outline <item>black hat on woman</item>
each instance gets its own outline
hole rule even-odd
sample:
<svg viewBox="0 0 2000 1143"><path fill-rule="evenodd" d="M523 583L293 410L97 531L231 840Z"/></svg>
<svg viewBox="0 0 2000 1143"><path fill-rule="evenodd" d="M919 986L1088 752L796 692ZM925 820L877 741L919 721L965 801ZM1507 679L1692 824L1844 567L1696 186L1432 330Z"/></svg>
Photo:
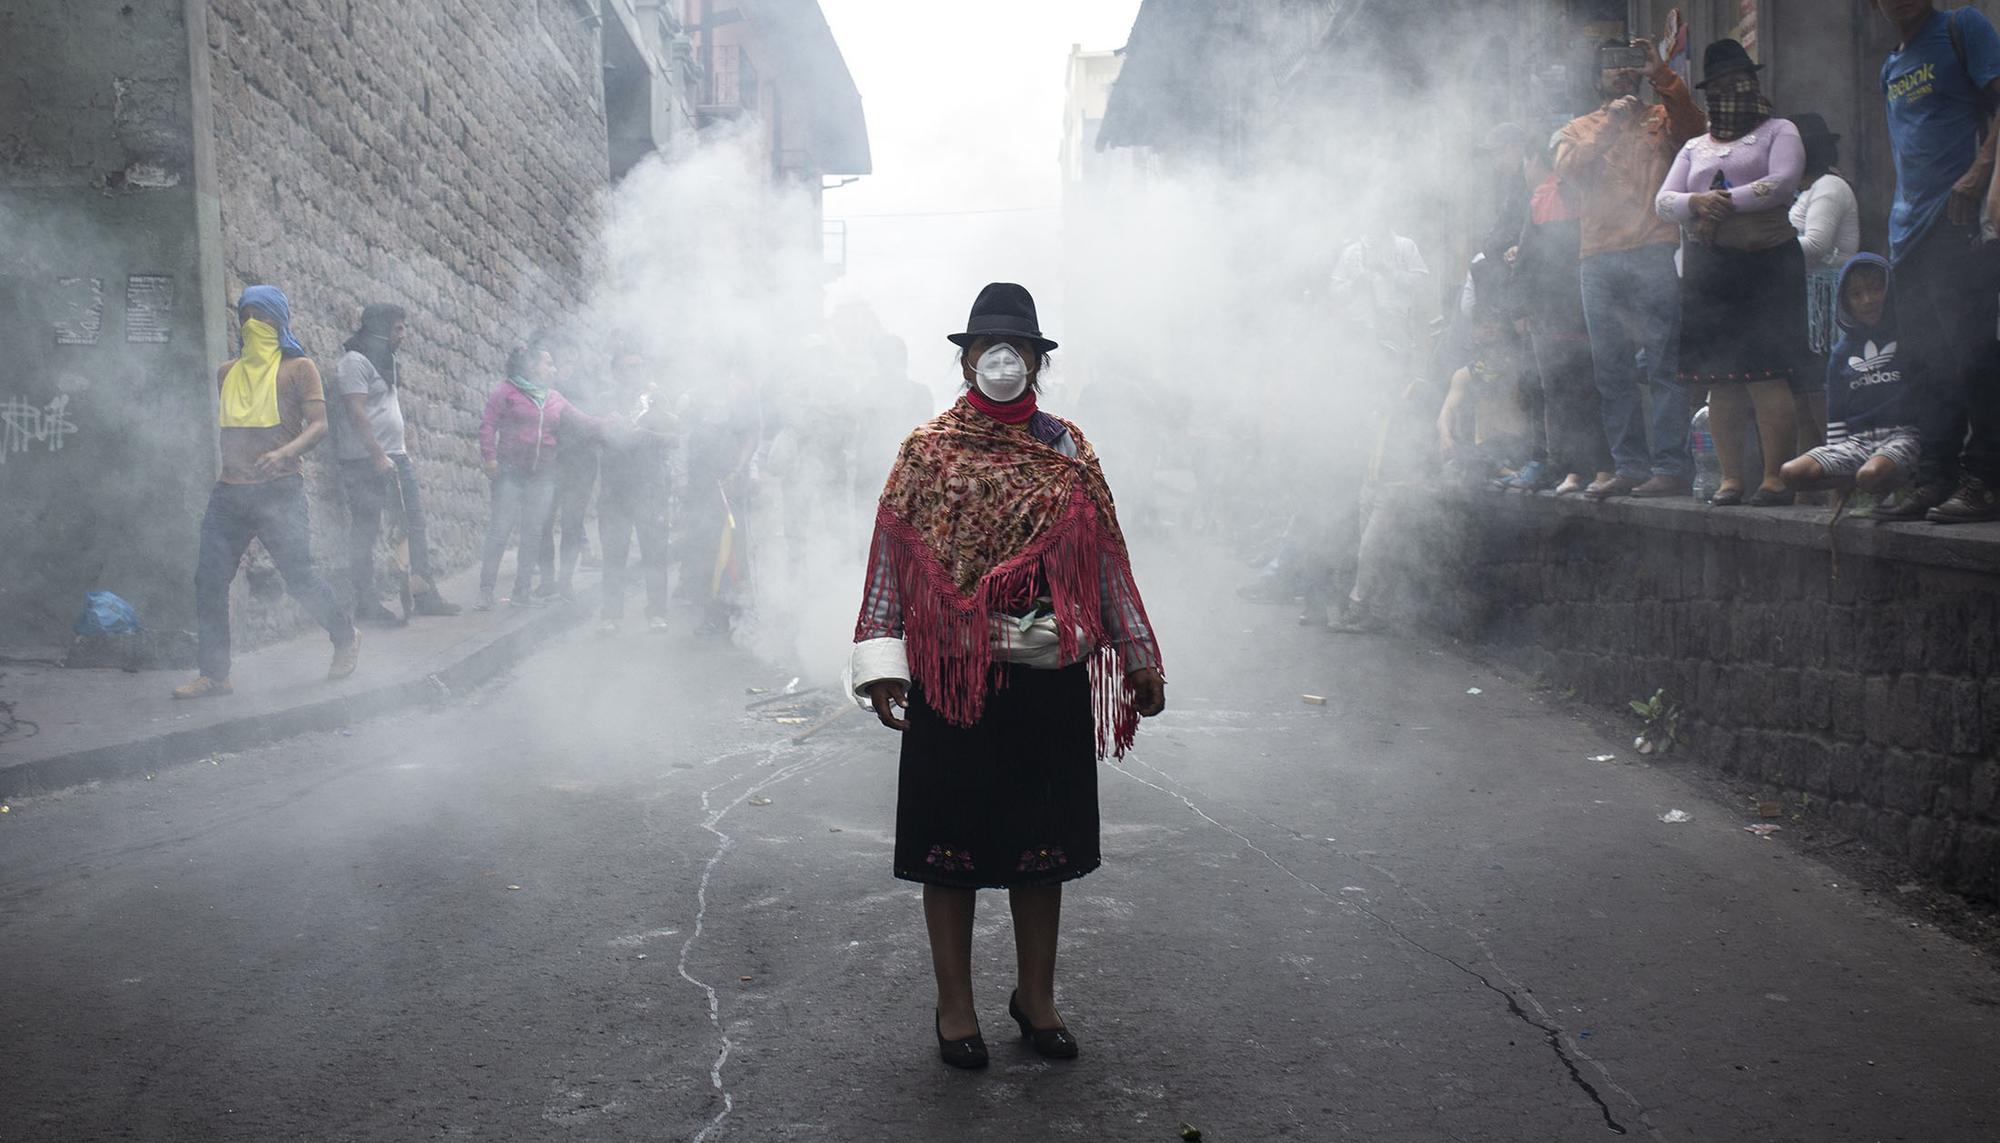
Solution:
<svg viewBox="0 0 2000 1143"><path fill-rule="evenodd" d="M1744 71L1754 72L1763 70L1764 66L1753 61L1742 43L1735 39L1729 38L1712 42L1704 49L1703 64L1703 80L1695 86L1704 90L1711 83L1724 76Z"/></svg>
<svg viewBox="0 0 2000 1143"><path fill-rule="evenodd" d="M1832 131L1824 118L1816 113L1802 113L1790 116L1801 137L1807 160L1807 175L1812 176L1832 168L1838 163L1840 134Z"/></svg>
<svg viewBox="0 0 2000 1143"><path fill-rule="evenodd" d="M1831 130L1826 120L1821 115L1814 113L1802 113L1789 116L1804 142L1809 146L1815 142L1836 143L1844 136Z"/></svg>
<svg viewBox="0 0 2000 1143"><path fill-rule="evenodd" d="M1031 341L1038 352L1047 353L1057 348L1058 343L1041 335L1034 299L1024 287L1013 283L991 283L982 289L973 304L965 332L947 335L949 340L962 348L968 348L979 338L1017 338Z"/></svg>

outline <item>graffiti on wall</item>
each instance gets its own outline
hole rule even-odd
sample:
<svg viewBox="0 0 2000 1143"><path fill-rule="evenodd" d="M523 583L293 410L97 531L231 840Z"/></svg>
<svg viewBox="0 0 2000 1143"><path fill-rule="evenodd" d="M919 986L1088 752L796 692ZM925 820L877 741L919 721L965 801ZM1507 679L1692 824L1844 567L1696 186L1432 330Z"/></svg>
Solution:
<svg viewBox="0 0 2000 1143"><path fill-rule="evenodd" d="M78 426L70 419L68 409L71 395L64 393L43 403L19 396L0 397L0 465L4 465L10 456L43 449L50 453L62 452L66 438L79 432Z"/></svg>
<svg viewBox="0 0 2000 1143"><path fill-rule="evenodd" d="M13 457L31 453L61 453L68 439L81 431L69 412L72 395L89 388L89 378L72 370L57 376L58 395L46 400L20 395L0 396L0 466ZM102 278L77 276L57 278L52 300L53 337L57 346L98 346L104 330L105 286ZM175 279L171 275L134 274L127 277L124 302L125 341L132 344L163 345L171 342Z"/></svg>

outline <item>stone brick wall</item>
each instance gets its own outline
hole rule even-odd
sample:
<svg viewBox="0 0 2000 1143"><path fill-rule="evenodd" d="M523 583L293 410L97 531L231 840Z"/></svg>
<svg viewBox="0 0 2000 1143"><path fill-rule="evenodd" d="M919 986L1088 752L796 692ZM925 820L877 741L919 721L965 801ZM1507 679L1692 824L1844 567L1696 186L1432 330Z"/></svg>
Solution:
<svg viewBox="0 0 2000 1143"><path fill-rule="evenodd" d="M1691 502L1594 504L1546 497L1426 490L1397 497L1391 508L1418 542L1395 546L1388 557L1401 568L1399 606L1464 638L1502 649L1511 660L1590 701L1620 707L1662 688L1684 708L1685 752L1753 782L1974 898L2000 900L2000 525L1950 529L1851 522L1831 534L1825 509L1712 511Z"/></svg>
<svg viewBox="0 0 2000 1143"><path fill-rule="evenodd" d="M597 271L599 234L609 178L598 66L599 38L574 0L210 0L208 25L224 267L230 301L245 283L270 282L289 292L297 335L327 373L366 302L395 301L411 312L411 336L402 359L410 448L425 488L434 561L446 572L476 562L487 503L477 452L478 413L510 346L581 311ZM317 561L341 583L339 536L345 520L326 454L309 467ZM245 596L239 600L246 636L267 637L303 621L294 604Z"/></svg>

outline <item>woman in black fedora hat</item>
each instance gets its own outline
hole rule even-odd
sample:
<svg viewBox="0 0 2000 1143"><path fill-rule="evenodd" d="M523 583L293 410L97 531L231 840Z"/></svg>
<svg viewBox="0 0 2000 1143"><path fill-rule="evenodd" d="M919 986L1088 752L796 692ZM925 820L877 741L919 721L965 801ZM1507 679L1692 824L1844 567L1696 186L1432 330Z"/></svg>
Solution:
<svg viewBox="0 0 2000 1143"><path fill-rule="evenodd" d="M1707 96L1709 132L1686 142L1660 189L1656 206L1661 217L1680 223L1684 232L1680 376L1691 392L1708 391L1711 430L1722 470L1721 485L1710 500L1715 506L1789 504L1794 499L1778 470L1795 443L1796 415L1790 380L1803 361L1805 341L1804 257L1787 213L1804 170L1804 147L1794 124L1775 116L1757 81L1758 66L1738 41L1727 39L1710 44L1705 52L1702 88ZM1765 460L1758 486L1747 490L1746 448L1752 417Z"/></svg>
<svg viewBox="0 0 2000 1143"><path fill-rule="evenodd" d="M1838 335L1835 314L1841 269L1861 249L1858 203L1852 188L1837 169L1839 135L1831 131L1823 116L1807 113L1790 117L1801 137L1805 152L1805 169L1799 192L1788 214L1806 262L1808 366L1794 373L1793 386L1798 423L1797 448L1800 454L1825 444L1827 404L1825 358Z"/></svg>
<svg viewBox="0 0 2000 1143"><path fill-rule="evenodd" d="M977 889L1007 888L1015 926L1018 977L1008 1012L1039 1055L1073 1059L1078 1043L1055 1008L1054 970L1063 883L1091 872L1100 864L1095 764L1106 752L1124 753L1140 720L1165 708L1161 660L1098 459L1075 425L1037 409L1038 382L1056 342L1042 336L1032 296L1017 284L995 283L980 292L964 332L952 335L967 388L962 399L905 439L881 498L851 665L854 693L888 726L901 732L894 876L921 883L937 986L935 1033L943 1062L961 1068L985 1067L988 1057L972 999L971 942Z"/></svg>

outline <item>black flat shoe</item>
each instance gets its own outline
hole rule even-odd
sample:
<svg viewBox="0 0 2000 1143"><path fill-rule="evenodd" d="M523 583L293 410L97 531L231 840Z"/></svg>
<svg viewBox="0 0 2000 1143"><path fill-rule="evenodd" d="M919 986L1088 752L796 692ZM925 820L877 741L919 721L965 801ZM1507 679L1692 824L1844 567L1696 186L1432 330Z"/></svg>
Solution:
<svg viewBox="0 0 2000 1143"><path fill-rule="evenodd" d="M934 1012L934 1028L937 1038L940 1057L944 1063L956 1068L974 1070L986 1068L989 1063L989 1053L982 1036L977 1033L964 1039L948 1040L944 1038Z"/></svg>
<svg viewBox="0 0 2000 1143"><path fill-rule="evenodd" d="M1079 1045L1074 1036L1064 1027L1049 1029L1036 1029L1019 1006L1017 994L1010 994L1009 1013L1019 1026L1022 1038L1030 1041L1038 1054L1046 1058L1059 1059L1076 1059L1079 1053Z"/></svg>
<svg viewBox="0 0 2000 1143"><path fill-rule="evenodd" d="M1740 488L1731 488L1729 489L1721 489L1711 496L1709 500L1710 505L1716 507L1728 507L1741 506L1744 501L1743 494Z"/></svg>
<svg viewBox="0 0 2000 1143"><path fill-rule="evenodd" d="M1759 488L1749 499L1748 503L1754 507L1792 506L1795 502L1797 493L1789 490L1775 491Z"/></svg>

